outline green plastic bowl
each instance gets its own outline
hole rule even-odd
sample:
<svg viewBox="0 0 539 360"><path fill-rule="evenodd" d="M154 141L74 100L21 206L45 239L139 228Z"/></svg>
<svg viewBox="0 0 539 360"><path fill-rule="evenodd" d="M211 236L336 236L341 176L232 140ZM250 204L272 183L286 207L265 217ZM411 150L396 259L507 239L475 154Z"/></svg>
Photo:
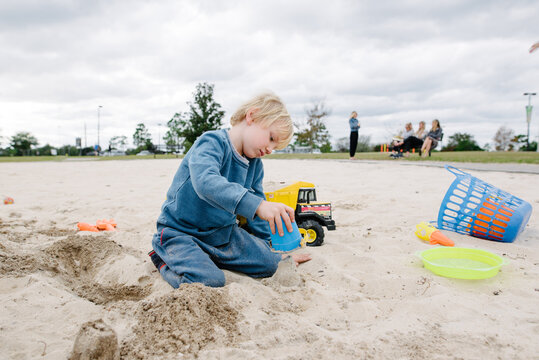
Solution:
<svg viewBox="0 0 539 360"><path fill-rule="evenodd" d="M453 247L437 247L420 252L418 255L422 260L425 268L440 276L463 279L484 279L492 277L496 275L502 265L506 264L505 260L496 254L483 250L477 249Z"/></svg>

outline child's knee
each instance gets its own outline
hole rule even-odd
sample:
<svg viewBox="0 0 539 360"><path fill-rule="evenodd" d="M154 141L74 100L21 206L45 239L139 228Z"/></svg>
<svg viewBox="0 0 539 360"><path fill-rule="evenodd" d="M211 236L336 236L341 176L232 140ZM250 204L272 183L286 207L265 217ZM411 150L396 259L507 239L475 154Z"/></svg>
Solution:
<svg viewBox="0 0 539 360"><path fill-rule="evenodd" d="M221 287L225 286L226 281L224 273L221 271L219 274L215 274L215 276L210 277L206 279L203 283L204 285L212 287Z"/></svg>
<svg viewBox="0 0 539 360"><path fill-rule="evenodd" d="M192 273L185 273L181 275L177 274L166 265L159 271L164 280L168 283L174 288L179 288L180 284L191 283L201 283L206 286L213 287L222 287L225 285L226 281L223 271L217 269L217 271L208 271Z"/></svg>
<svg viewBox="0 0 539 360"><path fill-rule="evenodd" d="M223 271L216 267L214 268L197 269L196 271L185 273L183 276L184 282L191 283L201 283L206 286L215 287L223 287L226 282L225 276Z"/></svg>
<svg viewBox="0 0 539 360"><path fill-rule="evenodd" d="M281 258L280 258L276 261L268 263L268 269L267 269L271 274L272 275L276 272L280 261L281 261Z"/></svg>
<svg viewBox="0 0 539 360"><path fill-rule="evenodd" d="M172 286L172 287L177 289L181 284L182 282L182 278L181 276L177 274L168 267L168 265L164 265L159 271L163 279Z"/></svg>
<svg viewBox="0 0 539 360"><path fill-rule="evenodd" d="M273 275L274 275L277 270L279 263L281 259L280 254L279 257L275 257L263 263L258 265L256 271L251 273L251 276L258 277L269 277Z"/></svg>

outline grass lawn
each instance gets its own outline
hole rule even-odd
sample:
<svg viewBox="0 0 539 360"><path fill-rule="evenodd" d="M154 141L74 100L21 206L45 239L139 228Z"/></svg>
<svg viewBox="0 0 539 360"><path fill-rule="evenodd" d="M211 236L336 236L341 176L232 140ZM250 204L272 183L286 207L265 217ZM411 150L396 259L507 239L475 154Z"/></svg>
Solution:
<svg viewBox="0 0 539 360"><path fill-rule="evenodd" d="M356 153L356 159L363 160L376 160L399 161L428 161L455 162L468 162L491 163L522 163L539 164L539 153L535 152L486 152L478 151L476 152L432 152L432 156L427 158L422 158L417 154L410 154L410 157L396 160L389 157L389 153L372 152L364 153ZM325 154L275 154L268 156L268 158L281 159L349 159L349 153L327 153Z"/></svg>
<svg viewBox="0 0 539 360"><path fill-rule="evenodd" d="M58 162L65 161L84 161L88 160L97 161L122 160L131 160L150 159L154 159L154 155L141 156L131 155L124 156L99 156L101 157L93 156L18 156L8 157L6 156L0 157L0 162L22 162L45 161L54 161ZM162 159L167 159L182 158L183 155L178 156L174 155L156 155L155 158Z"/></svg>
<svg viewBox="0 0 539 360"><path fill-rule="evenodd" d="M520 163L539 164L539 152L479 152L432 152L431 158L421 158L416 154L411 154L409 158L403 158L396 160L389 157L389 153L372 152L364 153L357 153L356 158L360 160L412 161L425 161L458 162L499 163ZM67 161L71 160L76 161L91 160L98 161L119 160L158 159L170 159L181 158L184 156L168 155L153 155L143 156L130 155L126 156L99 157L87 156L35 156L13 157L0 157L0 162L17 162L40 161ZM271 159L348 159L350 154L344 153L324 153L322 154L273 154L265 157Z"/></svg>

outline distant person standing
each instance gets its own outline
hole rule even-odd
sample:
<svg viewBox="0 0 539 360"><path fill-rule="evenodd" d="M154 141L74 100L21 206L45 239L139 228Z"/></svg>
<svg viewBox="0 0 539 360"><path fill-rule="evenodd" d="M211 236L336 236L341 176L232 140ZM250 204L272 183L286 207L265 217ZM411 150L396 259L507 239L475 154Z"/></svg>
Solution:
<svg viewBox="0 0 539 360"><path fill-rule="evenodd" d="M358 115L356 111L353 111L349 120L350 130L350 158L351 160L355 160L355 153L357 148L358 138L358 131L360 127L360 124L357 118Z"/></svg>

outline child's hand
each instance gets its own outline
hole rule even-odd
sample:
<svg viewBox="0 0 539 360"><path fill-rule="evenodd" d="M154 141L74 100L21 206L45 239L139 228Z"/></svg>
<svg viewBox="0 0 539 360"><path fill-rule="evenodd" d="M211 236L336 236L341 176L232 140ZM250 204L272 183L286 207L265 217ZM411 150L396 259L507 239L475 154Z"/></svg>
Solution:
<svg viewBox="0 0 539 360"><path fill-rule="evenodd" d="M291 223L294 219L294 210L290 207L284 204L276 202L270 202L263 200L256 211L256 214L261 218L268 221L270 225L271 233L275 235L275 231L276 227L280 236L284 235L281 218L284 222L286 227L289 232L292 232L293 229Z"/></svg>
<svg viewBox="0 0 539 360"><path fill-rule="evenodd" d="M282 259L284 259L289 256L291 257L294 262L296 266L298 266L302 263L312 260L312 258L310 254L307 254L303 253L301 254L294 254L290 255L284 254L282 255Z"/></svg>

